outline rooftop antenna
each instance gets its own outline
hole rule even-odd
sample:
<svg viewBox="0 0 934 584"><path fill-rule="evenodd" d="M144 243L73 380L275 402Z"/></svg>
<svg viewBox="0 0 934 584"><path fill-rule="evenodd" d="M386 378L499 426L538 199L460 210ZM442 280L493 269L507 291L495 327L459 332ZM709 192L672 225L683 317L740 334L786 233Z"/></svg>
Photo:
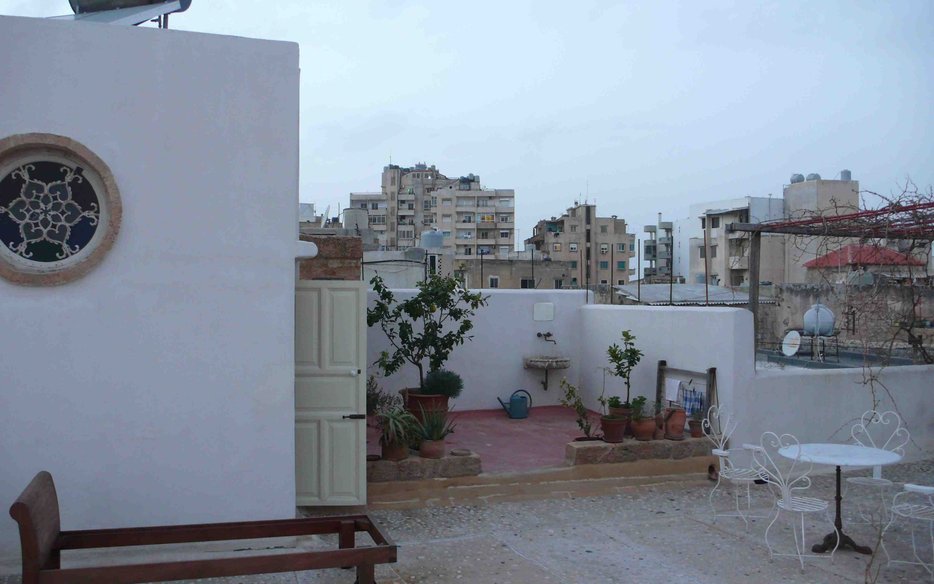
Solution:
<svg viewBox="0 0 934 584"><path fill-rule="evenodd" d="M52 19L94 22L108 24L136 26L151 21L157 22L160 28L168 28L168 18L171 13L186 11L191 4L191 0L68 0L74 14L52 17Z"/></svg>

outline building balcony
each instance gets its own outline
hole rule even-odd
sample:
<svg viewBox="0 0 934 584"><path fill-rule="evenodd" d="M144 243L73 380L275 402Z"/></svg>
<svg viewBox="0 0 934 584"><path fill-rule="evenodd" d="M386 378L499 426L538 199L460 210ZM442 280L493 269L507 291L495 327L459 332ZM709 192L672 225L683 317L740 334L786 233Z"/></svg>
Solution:
<svg viewBox="0 0 934 584"><path fill-rule="evenodd" d="M415 208L411 209L400 207L397 211L400 216L403 215L414 215L415 213Z"/></svg>
<svg viewBox="0 0 934 584"><path fill-rule="evenodd" d="M739 231L733 231L731 232L727 232L727 237L730 239L739 239L746 238L750 235L748 233Z"/></svg>
<svg viewBox="0 0 934 584"><path fill-rule="evenodd" d="M659 237L656 242L660 245L671 245L672 243L672 238L670 237Z"/></svg>
<svg viewBox="0 0 934 584"><path fill-rule="evenodd" d="M644 268L643 273L645 277L655 276L657 272L656 268L646 267L648 268Z"/></svg>
<svg viewBox="0 0 934 584"><path fill-rule="evenodd" d="M477 224L478 226L488 228L493 228L497 225L495 221L478 221Z"/></svg>
<svg viewBox="0 0 934 584"><path fill-rule="evenodd" d="M729 261L729 265L730 269L747 270L749 269L749 260L748 256L730 256Z"/></svg>
<svg viewBox="0 0 934 584"><path fill-rule="evenodd" d="M658 251L657 255L657 259L662 260L667 260L671 259L672 255L673 254L669 251L666 250L662 251Z"/></svg>
<svg viewBox="0 0 934 584"><path fill-rule="evenodd" d="M498 221L496 224L497 228L502 229L512 229L514 225L512 221L506 222Z"/></svg>
<svg viewBox="0 0 934 584"><path fill-rule="evenodd" d="M477 244L484 245L494 245L497 243L497 239L493 238L479 238L475 240Z"/></svg>
<svg viewBox="0 0 934 584"><path fill-rule="evenodd" d="M401 201L407 201L405 202L415 201L415 194L404 193L400 193L398 196L398 200Z"/></svg>

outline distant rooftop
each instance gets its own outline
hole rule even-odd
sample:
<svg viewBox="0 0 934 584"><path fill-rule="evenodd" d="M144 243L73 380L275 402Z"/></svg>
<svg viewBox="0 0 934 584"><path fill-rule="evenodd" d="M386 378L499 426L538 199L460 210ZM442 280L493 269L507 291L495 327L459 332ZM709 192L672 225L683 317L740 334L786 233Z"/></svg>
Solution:
<svg viewBox="0 0 934 584"><path fill-rule="evenodd" d="M705 288L705 284L641 284L641 290L635 285L615 286L616 290L631 300L639 300L642 304L651 305L669 305L669 294L673 305L716 305L721 306L744 305L749 304L749 296L747 292L719 286L710 285ZM760 296L760 304L774 304L773 298Z"/></svg>
<svg viewBox="0 0 934 584"><path fill-rule="evenodd" d="M862 266L875 265L898 266L925 266L924 262L908 255L889 248L858 244L849 244L839 249L804 263L804 267L813 269L842 267L843 266Z"/></svg>

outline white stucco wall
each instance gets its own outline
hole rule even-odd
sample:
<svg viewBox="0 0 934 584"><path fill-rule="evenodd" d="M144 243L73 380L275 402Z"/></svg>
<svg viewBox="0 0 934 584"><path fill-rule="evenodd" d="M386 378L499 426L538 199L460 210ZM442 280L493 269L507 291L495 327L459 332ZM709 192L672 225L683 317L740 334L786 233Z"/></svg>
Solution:
<svg viewBox="0 0 934 584"><path fill-rule="evenodd" d="M720 403L729 403L740 379L748 378L753 372L751 312L732 308L657 307L590 305L582 309L582 354L586 356L582 364L581 387L587 391L594 408L603 383L602 367L608 366L607 347L614 342L621 345L621 330L628 329L635 335L637 347L643 351L644 356L633 372L631 396L645 395L651 403L655 400L658 361L664 359L669 367L702 372L711 367L717 367L717 384ZM621 378L606 376L606 396L617 395L625 398L625 385Z"/></svg>
<svg viewBox="0 0 934 584"><path fill-rule="evenodd" d="M931 394L934 389L934 366L888 367L877 374L879 380L872 387L866 383L869 375L861 369L818 370L791 368L761 371L738 392L734 406L741 422L734 437L734 443L758 443L762 432L792 433L802 442L843 442L849 440L849 427L865 412L873 407L873 391L878 401L878 411L896 410L901 416L913 439L905 451L908 459L930 458L934 453L934 401Z"/></svg>
<svg viewBox="0 0 934 584"><path fill-rule="evenodd" d="M99 155L113 171L123 199L123 225L113 249L97 268L80 280L60 287L28 288L0 281L0 372L0 503L6 508L37 471L47 468L57 480L64 529L294 516L294 288L298 198L298 48L294 44L152 29L0 16L0 136L42 131L72 137ZM0 520L0 553L18 553L18 539L12 519Z"/></svg>
<svg viewBox="0 0 934 584"><path fill-rule="evenodd" d="M506 398L516 389L525 389L532 395L533 405L557 405L560 391L559 383L563 376L576 383L580 370L580 308L585 302L584 292L564 290L482 290L489 297L488 305L479 309L473 320L472 340L454 350L446 368L459 373L466 383L462 394L453 404L457 411L500 408L495 397ZM549 386L546 392L541 386L545 372L523 368L523 356L558 355L571 357L571 366L567 369L549 371ZM417 369L408 364L399 372L388 378L379 379L383 389L391 391L418 385ZM368 329L368 363L372 364L389 346L385 336L377 325ZM554 321L546 322L532 320L534 303L554 303ZM556 343L544 342L536 336L536 332L551 332ZM413 294L414 290L393 290L400 299ZM372 374L379 369L371 365L368 370ZM369 298L372 306L373 293Z"/></svg>

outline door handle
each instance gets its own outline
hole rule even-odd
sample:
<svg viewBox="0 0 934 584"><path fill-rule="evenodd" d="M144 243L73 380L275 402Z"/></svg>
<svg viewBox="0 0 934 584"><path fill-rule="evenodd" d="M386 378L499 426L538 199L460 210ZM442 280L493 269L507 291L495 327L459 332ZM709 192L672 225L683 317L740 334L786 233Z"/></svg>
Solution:
<svg viewBox="0 0 934 584"><path fill-rule="evenodd" d="M348 415L343 415L342 417L343 419L362 420L366 419L366 415L364 414L352 414Z"/></svg>
<svg viewBox="0 0 934 584"><path fill-rule="evenodd" d="M354 368L352 368L347 372L350 376L354 377L360 374L362 370Z"/></svg>

